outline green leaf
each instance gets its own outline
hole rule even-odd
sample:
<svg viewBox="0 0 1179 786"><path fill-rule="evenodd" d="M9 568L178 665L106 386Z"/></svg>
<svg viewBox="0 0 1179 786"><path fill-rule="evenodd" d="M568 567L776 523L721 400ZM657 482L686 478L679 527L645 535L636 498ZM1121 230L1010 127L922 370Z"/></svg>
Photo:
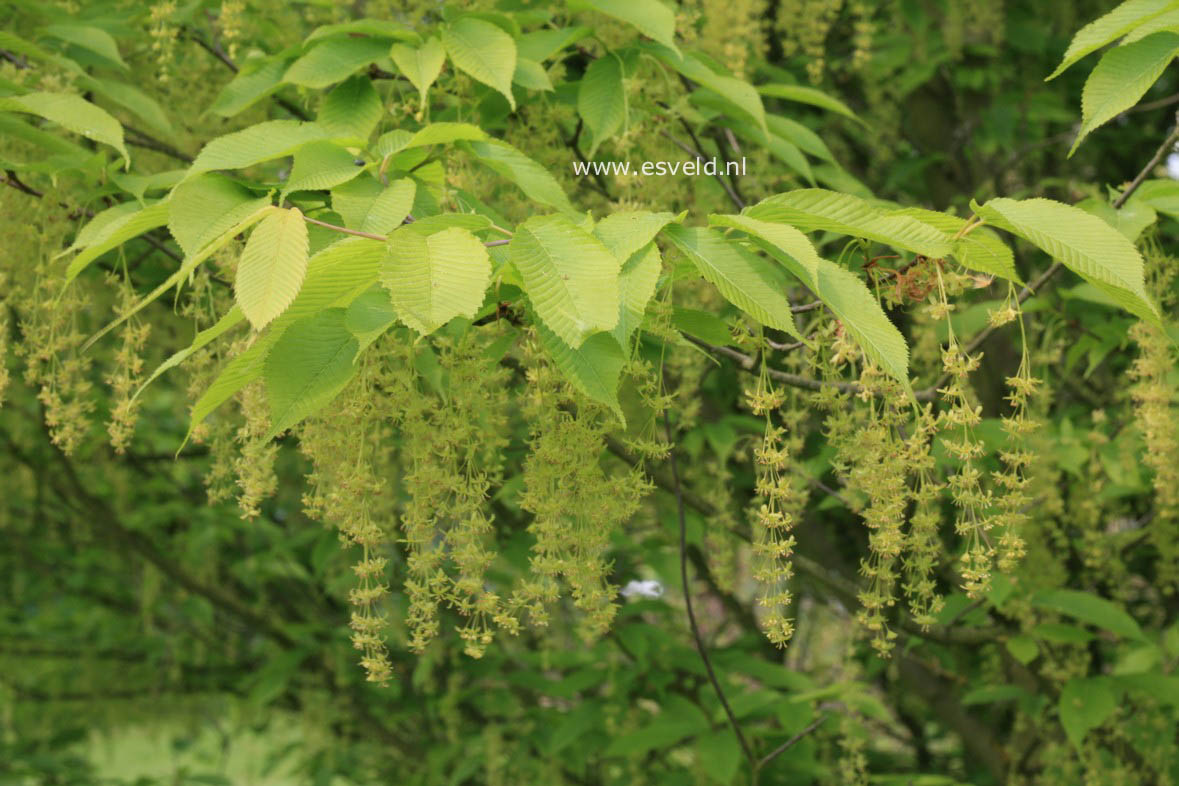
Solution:
<svg viewBox="0 0 1179 786"><path fill-rule="evenodd" d="M1031 602L1033 606L1058 612L1112 632L1122 637L1140 640L1145 640L1144 634L1136 621L1120 607L1110 601L1090 593L1068 589L1058 589L1038 592L1032 596Z"/></svg>
<svg viewBox="0 0 1179 786"><path fill-rule="evenodd" d="M404 323L423 335L428 335L457 316L473 317L483 302L491 274L490 258L481 241L465 229L454 227L427 235L412 224L392 232L389 239L389 254L382 268L381 280L389 292L392 305Z"/></svg>
<svg viewBox="0 0 1179 786"><path fill-rule="evenodd" d="M273 208L267 200L260 200L264 203L255 211L247 215L216 238L203 246L194 255L187 255L179 268L147 295L141 298L131 307L123 311L119 317L105 326L83 343L81 350L86 351L96 342L112 330L132 317L171 288L189 279L196 267L235 237L263 218Z"/></svg>
<svg viewBox="0 0 1179 786"><path fill-rule="evenodd" d="M1121 40L1120 45L1125 45L1133 43L1154 33L1162 31L1179 32L1179 9L1173 0L1171 9L1153 17L1136 27Z"/></svg>
<svg viewBox="0 0 1179 786"><path fill-rule="evenodd" d="M373 177L365 175L332 189L331 196L333 209L342 216L347 227L374 234L387 234L400 226L409 214L413 204L416 188L414 181L407 179L396 180L387 187L383 186Z"/></svg>
<svg viewBox="0 0 1179 786"><path fill-rule="evenodd" d="M997 276L1020 284L1024 284L1015 267L1013 252L995 233L984 227L976 227L965 236L955 240L951 239L952 256L964 267ZM889 215L908 216L929 225L951 238L968 223L965 219L940 212L911 207L892 211Z"/></svg>
<svg viewBox="0 0 1179 786"><path fill-rule="evenodd" d="M436 37L430 37L419 47L412 47L402 44L393 44L391 51L391 58L402 73L419 92L421 107L426 107L428 91L438 77L444 64L446 53L440 40Z"/></svg>
<svg viewBox="0 0 1179 786"><path fill-rule="evenodd" d="M148 231L164 225L168 221L169 205L165 202L159 202L131 212L121 212L102 224L100 228L86 234L87 246L69 263L64 282L68 284L93 261L106 252ZM89 225L79 235L77 243L82 241L85 232ZM137 203L126 203L133 207Z"/></svg>
<svg viewBox="0 0 1179 786"><path fill-rule="evenodd" d="M1039 654L1039 647L1035 639L1030 636L1024 635L1017 635L1006 640L1006 647L1009 653L1021 664L1026 665L1032 662Z"/></svg>
<svg viewBox="0 0 1179 786"><path fill-rule="evenodd" d="M546 326L542 321L536 325L542 346L566 379L578 390L591 399L608 407L625 427L625 418L618 400L617 392L626 358L619 344L611 333L603 332L595 333L584 340L578 348L572 348Z"/></svg>
<svg viewBox="0 0 1179 786"><path fill-rule="evenodd" d="M113 80L88 77L79 77L78 82L95 93L123 107L142 120L151 128L167 136L173 135L175 131L165 112L157 102L141 90L131 85Z"/></svg>
<svg viewBox="0 0 1179 786"><path fill-rule="evenodd" d="M904 336L888 318L876 297L861 278L845 268L822 258L819 267L818 296L842 322L845 328L868 357L911 392L908 371L909 352Z"/></svg>
<svg viewBox="0 0 1179 786"><path fill-rule="evenodd" d="M571 45L593 33L591 28L582 26L567 28L553 28L537 30L523 34L517 41L518 57L527 59L540 63L552 57Z"/></svg>
<svg viewBox="0 0 1179 786"><path fill-rule="evenodd" d="M414 41L419 40L419 35L403 24L391 20L364 18L317 27L304 41L305 45L331 37L340 37L344 40L353 40L358 36L364 36L391 40Z"/></svg>
<svg viewBox="0 0 1179 786"><path fill-rule="evenodd" d="M1092 730L1102 725L1117 709L1117 698L1108 678L1102 677L1072 678L1062 689L1058 706L1060 720L1070 741L1080 752L1085 737Z"/></svg>
<svg viewBox="0 0 1179 786"><path fill-rule="evenodd" d="M699 737L696 743L697 757L702 768L709 777L721 784L731 784L740 767L742 752L734 733L730 728L724 727Z"/></svg>
<svg viewBox="0 0 1179 786"><path fill-rule="evenodd" d="M223 117L231 117L243 111L262 99L276 92L283 84L283 77L292 59L282 57L249 59L236 76L221 89L210 108L213 113Z"/></svg>
<svg viewBox="0 0 1179 786"><path fill-rule="evenodd" d="M382 103L370 79L363 75L355 75L338 85L326 96L317 117L317 121L328 134L337 137L351 137L367 141L384 114Z"/></svg>
<svg viewBox="0 0 1179 786"><path fill-rule="evenodd" d="M1082 125L1069 152L1070 157L1086 136L1098 127L1136 104L1161 75L1179 51L1179 35L1169 32L1158 32L1134 43L1112 49L1104 54L1086 81L1082 95Z"/></svg>
<svg viewBox="0 0 1179 786"><path fill-rule="evenodd" d="M247 216L270 204L269 197L256 197L254 193L238 183L222 175L209 173L184 181L175 187L168 201L169 209L167 220L169 231L187 257L193 256L204 247Z"/></svg>
<svg viewBox="0 0 1179 786"><path fill-rule="evenodd" d="M763 134L768 134L765 112L760 96L755 88L744 80L718 73L708 64L698 56L692 53L686 53L680 61L668 60L668 64L675 68L684 76L716 94L720 98L740 111L742 115L752 120Z"/></svg>
<svg viewBox="0 0 1179 786"><path fill-rule="evenodd" d="M775 84L766 84L757 87L757 91L762 95L810 105L829 110L845 116L858 122L863 122L847 105L835 98L815 88L797 85Z"/></svg>
<svg viewBox="0 0 1179 786"><path fill-rule="evenodd" d="M789 225L764 221L744 215L709 215L710 225L731 227L742 231L751 236L759 246L781 261L805 283L812 288L813 293L821 297L819 267L822 261L808 238L800 231Z"/></svg>
<svg viewBox="0 0 1179 786"><path fill-rule="evenodd" d="M579 215L558 182L547 169L509 144L495 139L479 142L468 142L467 146L480 162L513 182L532 200L570 215Z"/></svg>
<svg viewBox="0 0 1179 786"><path fill-rule="evenodd" d="M355 299L347 308L345 318L345 326L358 340L360 353L369 346L397 321L398 316L392 305L389 292L385 287L377 285L370 288Z"/></svg>
<svg viewBox="0 0 1179 786"><path fill-rule="evenodd" d="M1030 634L1038 638L1057 643L1085 645L1094 639L1094 634L1075 626L1059 623L1043 623L1031 629Z"/></svg>
<svg viewBox="0 0 1179 786"><path fill-rule="evenodd" d="M364 171L362 167L357 165L355 157L346 149L328 141L313 141L302 146L294 152L292 169L280 196L280 203L291 193L296 191L328 189L353 179Z"/></svg>
<svg viewBox="0 0 1179 786"><path fill-rule="evenodd" d="M732 343L732 338L728 325L721 319L711 312L675 307L671 319L672 326L681 332L717 346L723 346Z"/></svg>
<svg viewBox="0 0 1179 786"><path fill-rule="evenodd" d="M1145 290L1142 257L1131 242L1101 219L1073 206L1041 198L1017 201L1005 198L995 198L980 206L971 204L975 213L994 225L1023 237L1108 294L1126 310L1149 322L1160 325L1160 317Z"/></svg>
<svg viewBox="0 0 1179 786"><path fill-rule="evenodd" d="M92 26L72 24L54 24L46 27L45 32L56 38L84 49L114 64L124 71L128 70L128 66L119 53L117 44L114 38L106 31Z"/></svg>
<svg viewBox="0 0 1179 786"><path fill-rule="evenodd" d="M631 25L643 34L669 48L678 55L679 51L674 42L675 25L675 14L670 8L657 0L569 0L568 4L571 10L594 10Z"/></svg>
<svg viewBox="0 0 1179 786"><path fill-rule="evenodd" d="M554 88L546 70L539 62L518 56L515 70L513 74L513 83L530 90L552 92Z"/></svg>
<svg viewBox="0 0 1179 786"><path fill-rule="evenodd" d="M517 55L515 42L512 37L495 25L479 19L464 16L442 30L442 43L455 67L504 95L512 109L515 110L515 101L511 91L512 79L516 66Z"/></svg>
<svg viewBox="0 0 1179 786"><path fill-rule="evenodd" d="M234 289L236 302L255 329L259 330L274 319L287 308L296 297L306 275L308 259L308 234L302 212L295 208L286 209L275 208L255 227L246 244L238 264Z"/></svg>
<svg viewBox="0 0 1179 786"><path fill-rule="evenodd" d="M271 412L271 428L266 438L271 438L291 428L326 405L346 386L358 369L352 361L359 349L358 339L345 327L346 310L342 308L332 308L292 324L273 345L263 365L267 396Z"/></svg>
<svg viewBox="0 0 1179 786"><path fill-rule="evenodd" d="M260 123L214 139L205 145L188 171L187 180L205 172L226 169L241 169L260 163L289 155L306 143L324 139L330 135L323 127L316 123L287 120L275 120Z"/></svg>
<svg viewBox="0 0 1179 786"><path fill-rule="evenodd" d="M511 262L522 277L525 291L537 314L558 337L575 349L593 333L612 330L619 320L619 261L599 240L562 215L533 216L518 227L508 247Z"/></svg>
<svg viewBox="0 0 1179 786"><path fill-rule="evenodd" d="M620 346L627 347L631 335L642 323L648 303L654 295L659 276L662 269L662 258L657 246L652 242L632 255L622 266L619 277L620 310L618 323L612 331Z"/></svg>
<svg viewBox="0 0 1179 786"><path fill-rule="evenodd" d="M610 214L595 225L593 233L615 256L621 263L625 263L637 252L647 246L666 225L676 220L676 215L667 212L653 213L646 211L624 211Z"/></svg>
<svg viewBox="0 0 1179 786"><path fill-rule="evenodd" d="M243 321L244 316L240 308L235 305L213 325L206 329L197 333L190 345L174 353L158 366L141 386L137 390L132 397L133 402L154 381L165 372L179 365L190 356Z"/></svg>
<svg viewBox="0 0 1179 786"><path fill-rule="evenodd" d="M767 115L767 125L771 133L787 141L811 155L835 164L834 156L819 136L809 128L791 119L774 115Z"/></svg>
<svg viewBox="0 0 1179 786"><path fill-rule="evenodd" d="M125 165L129 167L129 157L124 142L123 129L120 123L106 111L77 95L51 92L36 92L18 96L0 97L0 111L9 111L27 113L49 120L67 130L92 140L106 144L116 149L123 157Z"/></svg>
<svg viewBox="0 0 1179 786"><path fill-rule="evenodd" d="M1053 79L1083 57L1122 36L1141 24L1169 9L1173 4L1172 0L1127 0L1103 16L1081 28L1074 37L1066 51L1061 62L1045 81Z"/></svg>
<svg viewBox="0 0 1179 786"><path fill-rule="evenodd" d="M673 223L664 230L665 235L692 261L705 279L713 283L725 298L760 323L784 331L797 338L802 338L794 323L790 304L785 295L788 284L785 274L781 269L741 246L728 240L719 231L703 228L689 228Z"/></svg>
<svg viewBox="0 0 1179 786"><path fill-rule="evenodd" d="M801 189L770 197L742 212L746 215L766 221L789 224L805 232L823 230L872 240L933 258L944 258L951 254L949 239L941 232L909 216L903 215L892 215L855 196L819 189Z"/></svg>
<svg viewBox="0 0 1179 786"><path fill-rule="evenodd" d="M481 141L489 138L486 132L476 126L467 123L449 122L441 122L428 125L412 135L398 150L428 146L436 144L447 144L459 141Z"/></svg>
<svg viewBox="0 0 1179 786"><path fill-rule="evenodd" d="M622 61L611 52L590 63L578 85L577 111L591 132L592 142L588 155L592 158L601 142L614 135L623 127L627 112L626 93L623 84Z"/></svg>
<svg viewBox="0 0 1179 786"><path fill-rule="evenodd" d="M292 63L283 76L284 82L315 89L322 89L334 83L343 81L357 71L389 55L389 41L381 38L367 37L343 37L327 39L316 45Z"/></svg>

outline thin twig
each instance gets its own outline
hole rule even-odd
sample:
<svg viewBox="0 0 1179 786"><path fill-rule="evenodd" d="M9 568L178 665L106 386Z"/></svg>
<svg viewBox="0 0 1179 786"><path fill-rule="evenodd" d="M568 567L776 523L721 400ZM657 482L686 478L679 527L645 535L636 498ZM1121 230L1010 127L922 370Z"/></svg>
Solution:
<svg viewBox="0 0 1179 786"><path fill-rule="evenodd" d="M695 617L692 602L692 596L688 575L687 530L684 498L680 481L674 441L667 409L662 413L666 435L669 445L669 461L676 500L679 529L679 542L681 578L686 610L690 628L699 654L704 665L711 684L716 692L730 724L747 759L753 767L757 767L757 760L742 730L720 684L713 667Z"/></svg>
<svg viewBox="0 0 1179 786"><path fill-rule="evenodd" d="M824 714L810 724L805 728L784 742L764 757L757 763L756 768L759 771L767 765L774 759L792 747L807 736L825 722L828 716Z"/></svg>
<svg viewBox="0 0 1179 786"><path fill-rule="evenodd" d="M127 138L128 144L156 151L188 164L193 163L193 158L171 146L132 126L124 124L124 129L140 138L136 139Z"/></svg>

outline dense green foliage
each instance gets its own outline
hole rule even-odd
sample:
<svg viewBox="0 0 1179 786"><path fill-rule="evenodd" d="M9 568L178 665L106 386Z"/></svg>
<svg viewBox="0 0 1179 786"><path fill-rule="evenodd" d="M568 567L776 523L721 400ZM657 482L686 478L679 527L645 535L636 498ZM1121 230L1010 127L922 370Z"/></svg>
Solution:
<svg viewBox="0 0 1179 786"><path fill-rule="evenodd" d="M1174 360L1179 188L1162 166L1175 144L1179 1L1061 2L1046 0L482 0L478 2L12 1L0 6L0 577L0 783L795 784L1172 784L1179 772L1179 389ZM677 175L639 175L642 162L674 162ZM721 161L720 173L683 174L692 159ZM633 171L574 169L602 162L630 162Z"/></svg>

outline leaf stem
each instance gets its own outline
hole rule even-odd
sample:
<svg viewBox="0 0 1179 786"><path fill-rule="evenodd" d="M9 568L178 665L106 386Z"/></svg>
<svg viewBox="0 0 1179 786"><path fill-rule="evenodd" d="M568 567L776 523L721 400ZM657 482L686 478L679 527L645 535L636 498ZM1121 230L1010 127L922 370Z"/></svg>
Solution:
<svg viewBox="0 0 1179 786"><path fill-rule="evenodd" d="M303 217L305 221L337 232L381 242L387 241L388 237L384 235L380 235L351 229L312 218L304 214ZM510 244L510 239L489 241L482 244L486 247L494 247ZM492 228L510 235L514 234L492 224Z"/></svg>

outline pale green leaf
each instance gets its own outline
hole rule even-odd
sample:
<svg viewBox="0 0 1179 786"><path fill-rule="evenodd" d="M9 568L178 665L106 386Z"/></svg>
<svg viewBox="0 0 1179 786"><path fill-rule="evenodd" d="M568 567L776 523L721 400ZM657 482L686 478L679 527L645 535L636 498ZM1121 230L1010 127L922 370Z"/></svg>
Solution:
<svg viewBox="0 0 1179 786"><path fill-rule="evenodd" d="M332 208L342 216L346 227L374 234L387 234L401 225L410 212L416 190L414 181L407 179L398 179L386 187L368 174L332 189Z"/></svg>
<svg viewBox="0 0 1179 786"><path fill-rule="evenodd" d="M1053 79L1083 57L1122 36L1161 13L1177 6L1174 0L1127 0L1103 16L1081 28L1073 38L1057 68L1044 81Z"/></svg>
<svg viewBox="0 0 1179 786"><path fill-rule="evenodd" d="M1159 324L1161 319L1145 288L1142 256L1126 237L1101 219L1078 208L1043 198L1023 200L996 198L981 206L972 205L978 215L992 224L1024 238L1108 294L1125 309L1145 320Z"/></svg>
<svg viewBox="0 0 1179 786"><path fill-rule="evenodd" d="M384 109L370 78L363 75L355 75L335 87L325 98L316 119L328 134L337 137L350 137L367 141L383 115Z"/></svg>
<svg viewBox="0 0 1179 786"><path fill-rule="evenodd" d="M133 396L132 401L138 398L147 387L160 376L167 371L178 366L194 353L198 351L243 321L244 316L240 308L235 305L213 325L197 333L190 345L174 353L158 366L137 390Z"/></svg>
<svg viewBox="0 0 1179 786"><path fill-rule="evenodd" d="M129 111L144 122L150 128L170 137L175 131L165 112L157 102L141 90L133 86L119 81L80 76L77 81L90 90Z"/></svg>
<svg viewBox="0 0 1179 786"><path fill-rule="evenodd" d="M760 323L786 332L797 338L802 338L795 325L790 304L785 295L788 284L784 271L741 246L727 240L723 234L715 230L703 228L689 228L673 223L664 230L664 234L693 262L704 278L714 284L726 299Z"/></svg>
<svg viewBox="0 0 1179 786"><path fill-rule="evenodd" d="M403 143L397 150L428 146L436 144L447 144L459 141L481 141L489 138L486 132L476 126L467 123L451 122L432 123L416 132Z"/></svg>
<svg viewBox="0 0 1179 786"><path fill-rule="evenodd" d="M175 187L169 198L168 229L186 256L193 256L205 246L247 216L270 204L269 198L257 196L239 183L219 174L208 173L185 181Z"/></svg>
<svg viewBox="0 0 1179 786"><path fill-rule="evenodd" d="M815 88L804 86L780 84L765 84L757 87L757 91L764 96L778 98L799 103L803 103L832 111L862 123L858 116L845 104L839 100Z"/></svg>
<svg viewBox="0 0 1179 786"><path fill-rule="evenodd" d="M119 219L139 211L143 206L131 201L120 203L94 214L87 223L80 228L73 242L63 251L58 253L54 258L59 257L90 245L100 238L110 225Z"/></svg>
<svg viewBox="0 0 1179 786"><path fill-rule="evenodd" d="M827 260L819 259L817 290L813 290L842 323L867 357L911 392L908 370L909 352L904 336L887 316L876 297L861 278L845 268Z"/></svg>
<svg viewBox="0 0 1179 786"><path fill-rule="evenodd" d="M75 258L71 260L66 272L65 283L69 283L92 262L106 252L146 232L166 224L169 213L169 205L165 202L159 202L131 212L122 213L114 217L99 230L95 231L88 244Z"/></svg>
<svg viewBox="0 0 1179 786"><path fill-rule="evenodd" d="M329 189L355 178L364 171L362 167L357 165L355 157L346 149L328 141L313 141L302 146L294 152L292 170L280 196L280 202L290 193L297 191Z"/></svg>
<svg viewBox="0 0 1179 786"><path fill-rule="evenodd" d="M783 263L819 296L821 287L819 272L821 260L807 236L790 225L758 220L746 215L714 215L709 216L710 224L738 229L751 236L758 245Z"/></svg>
<svg viewBox="0 0 1179 786"><path fill-rule="evenodd" d="M525 58L540 63L552 57L583 38L593 34L592 28L582 26L567 28L553 28L537 30L523 34L517 41L518 57Z"/></svg>
<svg viewBox="0 0 1179 786"><path fill-rule="evenodd" d="M263 366L267 397L271 412L271 427L267 439L288 430L327 404L346 386L357 370L353 360L359 349L358 339L345 327L345 308L332 308L292 324L275 343L265 359Z"/></svg>
<svg viewBox="0 0 1179 786"><path fill-rule="evenodd" d="M510 259L523 280L525 291L536 312L554 333L573 348L578 348L590 334L615 328L619 318L619 260L596 238L562 215L533 216L518 227L509 246Z"/></svg>
<svg viewBox="0 0 1179 786"><path fill-rule="evenodd" d="M1086 136L1098 127L1136 104L1157 80L1179 52L1179 35L1169 32L1157 32L1134 43L1112 49L1104 54L1086 81L1082 95L1082 125L1069 153L1070 157Z"/></svg>
<svg viewBox="0 0 1179 786"><path fill-rule="evenodd" d="M523 57L518 57L513 77L513 83L530 90L552 92L554 88L546 70L540 63Z"/></svg>
<svg viewBox="0 0 1179 786"><path fill-rule="evenodd" d="M412 223L392 233L389 239L389 252L381 272L381 281L389 292L392 306L404 323L423 335L428 335L457 316L473 317L483 302L491 274L491 264L486 248L475 236L465 229L454 227L426 235Z"/></svg>
<svg viewBox="0 0 1179 786"><path fill-rule="evenodd" d="M109 145L117 150L123 157L125 164L129 166L129 157L124 142L123 128L117 120L103 109L75 94L45 92L36 92L18 96L0 97L0 111L9 111L27 113L49 120L67 130L92 140Z"/></svg>
<svg viewBox="0 0 1179 786"><path fill-rule="evenodd" d="M631 25L641 33L671 49L678 55L679 53L674 41L675 27L675 15L672 9L658 0L569 0L570 10L584 10L591 9L607 15Z"/></svg>
<svg viewBox="0 0 1179 786"><path fill-rule="evenodd" d="M543 348L566 379L578 390L591 399L606 406L625 424L625 418L618 400L618 389L626 357L619 344L610 333L600 332L590 336L576 349L569 346L542 322L535 325Z"/></svg>
<svg viewBox="0 0 1179 786"><path fill-rule="evenodd" d="M609 215L595 225L592 233L622 262L626 262L634 254L649 244L666 225L676 220L676 216L671 213L653 213L646 211L622 211Z"/></svg>
<svg viewBox="0 0 1179 786"><path fill-rule="evenodd" d="M1172 9L1151 18L1144 23L1136 27L1121 40L1122 45L1133 43L1154 33L1164 31L1179 33L1179 4L1172 2Z"/></svg>
<svg viewBox="0 0 1179 786"><path fill-rule="evenodd" d="M489 139L485 141L468 143L470 149L480 162L512 181L532 200L570 215L579 215L556 179L547 169L511 145L496 139Z"/></svg>
<svg viewBox="0 0 1179 786"><path fill-rule="evenodd" d="M306 275L308 260L308 233L302 212L296 208L285 209L275 208L253 229L238 263L234 289L236 302L253 327L259 330L274 319L287 308L296 297Z"/></svg>
<svg viewBox="0 0 1179 786"><path fill-rule="evenodd" d="M119 53L116 41L109 33L102 29L92 26L73 24L54 24L46 27L45 32L54 37L66 42L87 50L116 65L122 70L126 71L128 66Z"/></svg>
<svg viewBox="0 0 1179 786"><path fill-rule="evenodd" d="M207 416L244 386L261 376L263 362L273 345L288 327L298 321L334 307L344 308L377 282L379 269L386 252L384 244L361 238L345 238L312 256L303 285L294 301L255 341L248 349L229 361L193 406L190 420L189 435Z"/></svg>
<svg viewBox="0 0 1179 786"><path fill-rule="evenodd" d="M194 255L187 255L179 268L147 295L141 298L131 307L123 311L117 319L109 323L88 339L82 346L82 351L86 351L96 342L108 333L132 317L167 291L187 280L196 268L210 256L262 218L273 208L266 199L256 211L244 217L236 224L202 247Z"/></svg>
<svg viewBox="0 0 1179 786"><path fill-rule="evenodd" d="M623 263L619 276L619 320L612 333L620 346L627 347L632 334L642 323L648 304L655 292L658 279L662 269L662 258L658 248L654 242L650 242L644 247L636 251Z"/></svg>
<svg viewBox="0 0 1179 786"><path fill-rule="evenodd" d="M277 57L273 58L256 58L247 62L233 79L221 89L210 108L212 112L223 117L231 117L243 111L262 99L276 92L283 84L283 77L292 60L288 58Z"/></svg>
<svg viewBox="0 0 1179 786"><path fill-rule="evenodd" d="M621 61L616 55L609 53L594 60L588 67L579 83L577 102L578 112L590 131L592 141L588 155L592 158L600 144L623 128L627 112L626 92L623 85L623 74Z"/></svg>
<svg viewBox="0 0 1179 786"><path fill-rule="evenodd" d="M952 239L968 223L965 219L940 212L911 207L890 211L891 215L909 216L931 226L951 238L952 255L964 267L1003 278L1020 284L1024 283L1016 270L1013 252L995 233L984 227L976 227L963 237L956 240Z"/></svg>
<svg viewBox="0 0 1179 786"><path fill-rule="evenodd" d="M767 125L771 134L779 137L815 157L834 163L834 156L819 136L809 128L791 119L775 115L767 115Z"/></svg>
<svg viewBox="0 0 1179 786"><path fill-rule="evenodd" d="M412 42L421 39L416 32L402 24L393 20L365 18L325 25L316 28L304 41L305 45L328 38L339 37L345 40L354 40L356 36L362 36Z"/></svg>
<svg viewBox="0 0 1179 786"><path fill-rule="evenodd" d="M393 44L391 51L391 57L398 68L419 92L421 106L426 107L428 91L438 77L445 61L445 51L441 42L437 37L430 37L419 47L412 47L402 44Z"/></svg>
<svg viewBox="0 0 1179 786"><path fill-rule="evenodd" d="M329 134L323 127L316 123L287 120L274 120L260 123L214 139L205 145L188 171L186 178L190 179L205 172L226 169L241 169L260 163L289 155L306 143L327 138Z"/></svg>
<svg viewBox="0 0 1179 786"><path fill-rule="evenodd" d="M762 133L768 133L765 111L760 96L754 87L744 80L725 74L718 73L697 55L689 53L678 63L672 61L672 65L683 75L707 89L740 111L740 113L753 121Z"/></svg>
<svg viewBox="0 0 1179 786"><path fill-rule="evenodd" d="M341 37L327 39L316 45L292 63L283 76L284 82L315 89L320 89L344 80L360 69L388 56L390 45L388 40L372 37Z"/></svg>
<svg viewBox="0 0 1179 786"><path fill-rule="evenodd" d="M477 18L463 17L443 29L442 42L455 67L504 95L514 111L515 103L511 88L517 57L515 42L512 37L495 25Z"/></svg>
<svg viewBox="0 0 1179 786"><path fill-rule="evenodd" d="M855 196L819 189L801 189L770 197L744 211L746 215L766 221L790 224L805 232L823 230L872 240L933 258L943 258L950 255L951 249L948 238L940 231L909 216L892 215Z"/></svg>
<svg viewBox="0 0 1179 786"><path fill-rule="evenodd" d="M1078 751L1083 751L1083 742L1088 733L1103 724L1117 709L1117 697L1107 677L1078 677L1068 681L1061 691L1058 706L1059 718L1069 740Z"/></svg>

